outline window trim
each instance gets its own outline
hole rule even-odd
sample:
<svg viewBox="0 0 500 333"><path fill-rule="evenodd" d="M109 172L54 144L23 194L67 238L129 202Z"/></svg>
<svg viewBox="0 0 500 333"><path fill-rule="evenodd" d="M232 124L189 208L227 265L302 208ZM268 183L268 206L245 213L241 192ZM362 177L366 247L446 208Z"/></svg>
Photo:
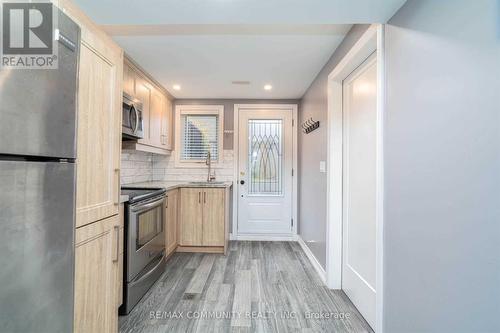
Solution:
<svg viewBox="0 0 500 333"><path fill-rule="evenodd" d="M186 114L193 115L214 115L218 116L218 149L219 157L218 161L212 163L212 168L222 168L223 161L223 149L224 105L175 105L175 168L206 168L205 161L181 160L182 131L181 116Z"/></svg>

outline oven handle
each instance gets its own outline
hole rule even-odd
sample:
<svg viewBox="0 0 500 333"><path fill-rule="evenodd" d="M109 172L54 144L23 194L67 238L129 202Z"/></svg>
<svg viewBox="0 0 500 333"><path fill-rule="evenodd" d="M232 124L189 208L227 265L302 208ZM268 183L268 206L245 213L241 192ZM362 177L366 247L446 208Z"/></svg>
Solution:
<svg viewBox="0 0 500 333"><path fill-rule="evenodd" d="M150 203L144 204L140 204L136 206L132 206L131 209L132 213L133 212L139 213L150 209L160 205L163 205L164 199L166 197L162 197L162 198L157 200Z"/></svg>
<svg viewBox="0 0 500 333"><path fill-rule="evenodd" d="M130 286L134 286L140 283L146 279L152 274L153 274L156 269L162 264L165 257L165 255L163 252L162 255L158 263L149 271L143 275L137 280L133 281L128 285Z"/></svg>

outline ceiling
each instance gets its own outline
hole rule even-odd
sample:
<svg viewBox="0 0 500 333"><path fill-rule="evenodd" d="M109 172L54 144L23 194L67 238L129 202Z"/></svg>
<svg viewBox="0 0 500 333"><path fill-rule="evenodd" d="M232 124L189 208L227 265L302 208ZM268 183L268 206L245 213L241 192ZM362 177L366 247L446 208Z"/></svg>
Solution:
<svg viewBox="0 0 500 333"><path fill-rule="evenodd" d="M129 56L169 90L175 98L300 98L342 40L353 23L365 23L386 22L407 0L178 0L75 0L90 17L104 28L124 49ZM232 81L249 81L249 84L233 84ZM272 85L272 90L263 90L266 84ZM176 83L182 88L177 91L172 88Z"/></svg>

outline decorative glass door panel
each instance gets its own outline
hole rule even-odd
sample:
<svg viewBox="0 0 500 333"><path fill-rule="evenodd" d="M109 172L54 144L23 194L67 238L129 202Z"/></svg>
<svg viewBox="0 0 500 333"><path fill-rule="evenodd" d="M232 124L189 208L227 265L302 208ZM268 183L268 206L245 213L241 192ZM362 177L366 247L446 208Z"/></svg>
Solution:
<svg viewBox="0 0 500 333"><path fill-rule="evenodd" d="M248 168L249 176L248 195L269 196L279 196L283 194L283 177L282 128L283 124L281 119L274 120L270 119L261 120L255 119L248 119Z"/></svg>
<svg viewBox="0 0 500 333"><path fill-rule="evenodd" d="M261 234L288 235L292 230L292 198L293 138L292 123L293 113L290 108L261 108L256 106L250 109L239 110L238 119L238 161L239 177L237 186L238 196L238 223L237 230L238 234Z"/></svg>

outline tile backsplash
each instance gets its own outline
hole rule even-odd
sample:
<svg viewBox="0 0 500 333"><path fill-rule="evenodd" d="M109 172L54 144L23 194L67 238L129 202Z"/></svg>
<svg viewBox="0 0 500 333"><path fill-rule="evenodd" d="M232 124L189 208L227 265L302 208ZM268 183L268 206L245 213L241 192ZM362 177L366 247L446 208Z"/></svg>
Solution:
<svg viewBox="0 0 500 333"><path fill-rule="evenodd" d="M123 150L121 157L121 185L128 184L138 182L151 181L153 178L153 154L132 150Z"/></svg>
<svg viewBox="0 0 500 333"><path fill-rule="evenodd" d="M121 157L121 185L154 180L157 181L178 181L182 182L197 181L204 181L207 177L207 168L176 168L175 163L175 155L174 151L170 156L159 155L131 150L123 150ZM223 158L221 167L214 168L217 181L229 181L233 180L233 163L234 159L232 150L223 150Z"/></svg>
<svg viewBox="0 0 500 333"><path fill-rule="evenodd" d="M173 151L171 156L153 155L153 180L178 181L205 181L207 177L207 167L197 168L177 168L175 165L175 154ZM217 181L231 181L233 178L233 150L223 150L223 158L221 167L214 168L215 173Z"/></svg>

